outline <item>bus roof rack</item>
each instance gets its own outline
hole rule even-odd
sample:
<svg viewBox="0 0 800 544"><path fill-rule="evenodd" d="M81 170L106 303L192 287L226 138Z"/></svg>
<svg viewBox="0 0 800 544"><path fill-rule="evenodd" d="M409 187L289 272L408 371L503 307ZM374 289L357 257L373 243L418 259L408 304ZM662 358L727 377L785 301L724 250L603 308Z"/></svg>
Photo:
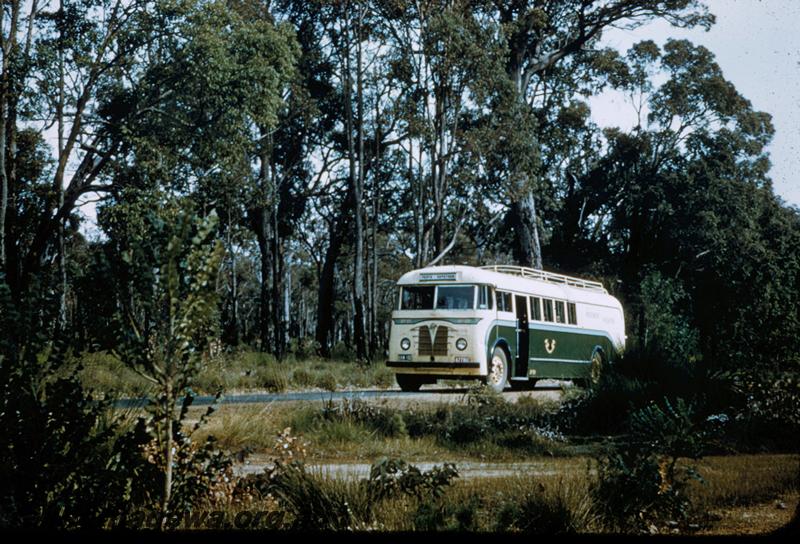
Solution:
<svg viewBox="0 0 800 544"><path fill-rule="evenodd" d="M585 280L564 275L526 267L511 265L486 265L479 268L500 273L515 275L527 278L580 288L599 291L607 294L607 291L600 282Z"/></svg>

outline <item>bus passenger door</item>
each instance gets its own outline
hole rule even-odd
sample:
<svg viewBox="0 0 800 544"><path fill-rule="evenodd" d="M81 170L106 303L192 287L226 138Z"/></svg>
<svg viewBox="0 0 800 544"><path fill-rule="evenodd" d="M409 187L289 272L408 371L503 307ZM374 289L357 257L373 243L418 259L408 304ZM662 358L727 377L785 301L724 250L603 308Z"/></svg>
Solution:
<svg viewBox="0 0 800 544"><path fill-rule="evenodd" d="M517 345L517 349L514 370L511 377L527 377L529 354L529 331L528 324L529 320L528 315L528 297L515 295L515 302L517 322L516 327Z"/></svg>

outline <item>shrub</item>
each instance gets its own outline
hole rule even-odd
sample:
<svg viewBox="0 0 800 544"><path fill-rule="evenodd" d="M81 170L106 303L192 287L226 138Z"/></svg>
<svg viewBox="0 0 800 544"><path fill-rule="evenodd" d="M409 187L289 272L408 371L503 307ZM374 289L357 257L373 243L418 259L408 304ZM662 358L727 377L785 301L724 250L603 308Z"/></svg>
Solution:
<svg viewBox="0 0 800 544"><path fill-rule="evenodd" d="M556 415L549 420L550 425L563 433L589 435L613 435L624 431L624 425L633 413L662 398L684 398L700 400L705 398L708 391L714 391L714 386L705 374L704 369L689 361L680 362L657 351L645 352L635 347L628 350L606 369L597 384L562 403Z"/></svg>
<svg viewBox="0 0 800 544"><path fill-rule="evenodd" d="M302 387L307 387L313 385L315 382L313 374L307 370L303 368L293 370L291 381L295 384Z"/></svg>
<svg viewBox="0 0 800 544"><path fill-rule="evenodd" d="M247 488L248 492L274 498L285 513L277 524L277 528L310 531L360 530L371 527L379 510L386 501L404 497L412 497L419 502L439 499L458 473L452 465L437 466L425 472L398 459L382 459L371 466L370 477L353 482L347 482L308 472L301 459L278 458L273 467L263 474L247 478L240 486L240 490Z"/></svg>
<svg viewBox="0 0 800 544"><path fill-rule="evenodd" d="M302 462L291 462L287 464L279 463L267 474L268 482L265 489L275 498L287 514L281 522L282 528L307 531L351 530L359 524L356 514L349 504L353 500L352 493L347 493L347 488L340 482L308 473Z"/></svg>
<svg viewBox="0 0 800 544"><path fill-rule="evenodd" d="M598 479L594 494L606 520L615 528L646 530L650 525L667 519L686 522L691 514L691 503L686 491L690 479L702 480L693 466L678 462L682 459L699 459L702 455L714 426L710 421L696 422L694 406L679 398L674 404L665 398L662 405L653 404L632 414L627 426L630 434L616 444L608 444L598 457Z"/></svg>
<svg viewBox="0 0 800 544"><path fill-rule="evenodd" d="M402 494L413 496L420 500L427 498L439 499L446 489L458 475L455 465L446 462L442 467L435 466L429 471L421 472L418 468L399 459L381 458L372 465L369 479L362 482L371 501L377 501L389 498L394 498Z"/></svg>
<svg viewBox="0 0 800 544"><path fill-rule="evenodd" d="M640 343L648 354L654 359L666 361L674 366L680 366L698 357L698 333L688 322L690 299L679 280L663 276L659 271L651 271L646 274L640 284L642 309L645 326L645 330L639 332Z"/></svg>
<svg viewBox="0 0 800 544"><path fill-rule="evenodd" d="M395 381L395 375L390 369L380 364L374 371L372 380L375 386L384 389L394 386Z"/></svg>
<svg viewBox="0 0 800 544"><path fill-rule="evenodd" d="M82 369L79 374L81 381L85 388L108 392L116 392L129 396L143 396L148 393L151 388L151 384L126 366L114 355L105 351L83 353L78 359L78 363Z"/></svg>
<svg viewBox="0 0 800 544"><path fill-rule="evenodd" d="M414 530L427 531L475 531L478 527L478 513L483 506L483 499L477 495L470 495L465 501L457 503L429 500L422 502L418 505L413 521Z"/></svg>
<svg viewBox="0 0 800 544"><path fill-rule="evenodd" d="M301 360L314 355L317 351L319 345L314 338L308 337L302 338L290 338L287 352L291 353L296 358Z"/></svg>
<svg viewBox="0 0 800 544"><path fill-rule="evenodd" d="M585 435L609 435L619 433L631 412L645 405L651 398L651 393L645 383L614 371L609 371L602 376L600 383L590 389L563 402L558 411L550 420L551 426L565 433Z"/></svg>
<svg viewBox="0 0 800 544"><path fill-rule="evenodd" d="M347 422L361 425L386 437L394 437L407 436L407 431L404 419L401 413L388 408L378 407L358 399L350 400L345 398L337 404L331 401L324 404L320 417L324 420L331 422Z"/></svg>
<svg viewBox="0 0 800 544"><path fill-rule="evenodd" d="M143 467L144 460L140 453L142 442L139 435L120 436L119 422L107 418L110 401L98 401L82 388L78 375L80 367L65 376L42 382L28 372L36 372L29 361L16 371L10 369L9 360L0 358L2 385L2 404L0 408L0 424L3 430L0 440L0 479L3 483L0 499L0 526L7 528L96 529L104 526L122 512L128 502L135 472ZM53 352L46 363L52 369L61 365L60 353Z"/></svg>
<svg viewBox="0 0 800 544"><path fill-rule="evenodd" d="M345 343L339 341L331 350L331 360L345 361L349 362L351 361L355 361L356 357L355 351Z"/></svg>
<svg viewBox="0 0 800 544"><path fill-rule="evenodd" d="M552 498L545 495L543 486L537 489L527 492L521 500L515 500L504 502L497 515L497 519L493 531L517 531L530 534L561 534L575 532L573 514L571 510L560 497Z"/></svg>
<svg viewBox="0 0 800 544"><path fill-rule="evenodd" d="M283 392L287 390L288 386L288 380L286 374L283 370L272 365L265 367L259 368L256 374L257 383L266 390L272 392Z"/></svg>
<svg viewBox="0 0 800 544"><path fill-rule="evenodd" d="M725 382L730 392L729 405L725 407L731 415L725 438L726 442L738 450L751 451L767 451L771 450L798 451L797 437L800 431L800 374L785 372L780 373L742 371L731 373L721 374L720 379Z"/></svg>
<svg viewBox="0 0 800 544"><path fill-rule="evenodd" d="M469 445L487 445L520 450L532 453L552 453L558 450L563 438L551 429L549 422L551 417L550 409L541 403L529 401L515 404L508 403L498 394L485 387L479 387L470 390L467 395L467 403L463 405L444 405L431 412L405 412L404 419L410 437L433 436L441 443L452 448L459 448Z"/></svg>
<svg viewBox="0 0 800 544"><path fill-rule="evenodd" d="M338 386L337 380L335 376L329 371L316 376L316 386L327 391L333 392L337 390Z"/></svg>

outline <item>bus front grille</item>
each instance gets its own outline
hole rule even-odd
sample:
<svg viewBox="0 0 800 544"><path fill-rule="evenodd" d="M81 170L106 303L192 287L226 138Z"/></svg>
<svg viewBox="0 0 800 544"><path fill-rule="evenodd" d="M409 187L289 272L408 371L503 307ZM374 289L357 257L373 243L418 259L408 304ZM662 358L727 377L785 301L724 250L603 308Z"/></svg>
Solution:
<svg viewBox="0 0 800 544"><path fill-rule="evenodd" d="M419 335L418 338L418 355L423 356L443 356L448 354L448 345L449 329L443 325L435 328L434 336L432 340L430 328L423 326L418 328Z"/></svg>

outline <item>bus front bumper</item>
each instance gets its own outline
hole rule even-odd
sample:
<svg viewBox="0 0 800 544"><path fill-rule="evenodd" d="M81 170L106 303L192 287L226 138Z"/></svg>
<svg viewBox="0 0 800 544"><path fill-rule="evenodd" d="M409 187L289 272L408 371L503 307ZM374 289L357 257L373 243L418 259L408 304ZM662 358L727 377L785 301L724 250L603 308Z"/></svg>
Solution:
<svg viewBox="0 0 800 544"><path fill-rule="evenodd" d="M441 362L419 361L387 361L386 366L391 369L400 374L418 374L431 375L476 377L481 375L479 362Z"/></svg>

